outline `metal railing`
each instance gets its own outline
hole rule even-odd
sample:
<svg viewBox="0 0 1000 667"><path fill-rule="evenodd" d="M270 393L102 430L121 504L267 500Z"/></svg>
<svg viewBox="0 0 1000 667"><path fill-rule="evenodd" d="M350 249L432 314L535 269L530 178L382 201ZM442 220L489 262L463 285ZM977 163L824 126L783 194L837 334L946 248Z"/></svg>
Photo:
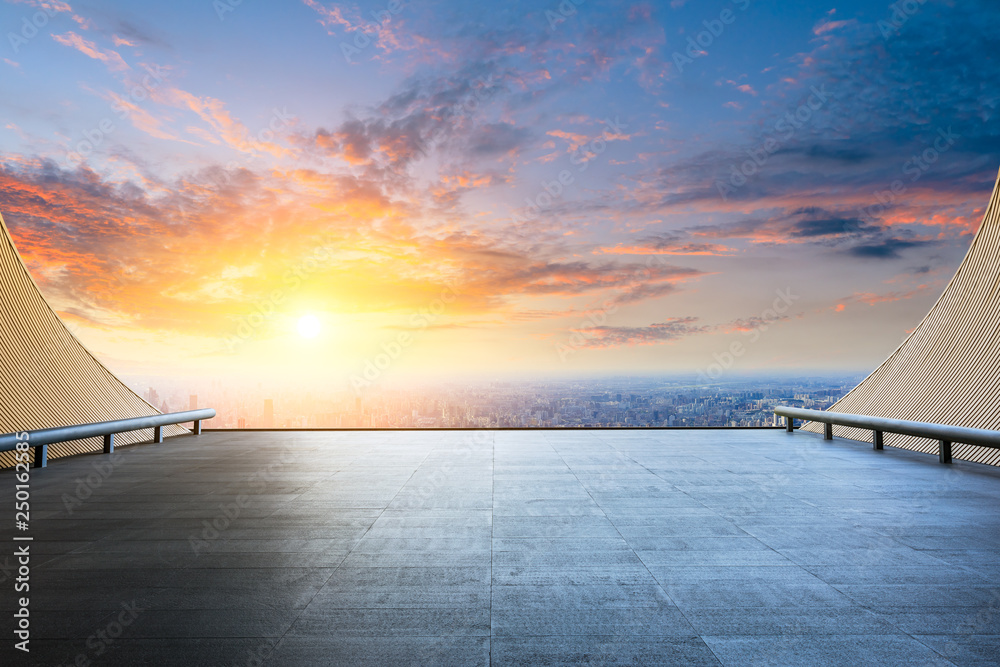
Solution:
<svg viewBox="0 0 1000 667"><path fill-rule="evenodd" d="M214 418L217 412L213 409L200 409L188 411L152 415L127 419L58 427L0 435L0 452L16 450L18 444L25 443L35 449L34 467L45 467L47 463L47 445L100 436L104 436L104 453L111 453L114 449L114 434L153 428L153 443L163 442L162 426L193 422L193 435L201 435L201 421Z"/></svg>
<svg viewBox="0 0 1000 667"><path fill-rule="evenodd" d="M1000 431L946 425L835 412L780 406L774 409L775 415L786 417L786 430L791 433L794 427L794 419L799 419L824 423L824 439L833 440L832 425L838 425L871 430L873 434L873 449L883 450L883 434L887 432L938 440L939 444L939 459L941 463L952 463L952 443L961 443L991 448L1000 449Z"/></svg>

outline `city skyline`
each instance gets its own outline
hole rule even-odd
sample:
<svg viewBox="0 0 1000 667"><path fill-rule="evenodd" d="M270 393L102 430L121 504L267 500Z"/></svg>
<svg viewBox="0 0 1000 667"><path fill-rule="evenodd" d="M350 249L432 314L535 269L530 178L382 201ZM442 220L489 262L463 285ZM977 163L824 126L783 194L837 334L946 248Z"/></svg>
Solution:
<svg viewBox="0 0 1000 667"><path fill-rule="evenodd" d="M206 428L236 429L411 428L537 428L750 427L777 426L783 423L773 412L774 406L785 405L824 409L843 396L863 378L860 374L777 376L762 374L751 376L732 375L714 382L698 376L583 377L572 379L497 379L475 383L456 381L430 384L378 386L364 392L307 390L293 385L278 387L266 384L224 386L220 381L204 381L194 385L154 378L125 378L125 382L153 406L165 413L210 404L219 416L204 423Z"/></svg>
<svg viewBox="0 0 1000 667"><path fill-rule="evenodd" d="M5 125L0 131L0 207L21 253L47 299L86 346L119 374L300 379L305 385L356 389L388 381L535 373L542 376L618 373L866 369L885 359L927 310L959 263L980 220L1000 159L991 119L1000 96L994 73L1000 9L988 3L801 3L792 11L773 2L563 3L477 7L447 2L332 4L312 0L275 7L227 3L180 3L167 10L111 1L94 7L44 0L0 4L7 35L3 56Z"/></svg>

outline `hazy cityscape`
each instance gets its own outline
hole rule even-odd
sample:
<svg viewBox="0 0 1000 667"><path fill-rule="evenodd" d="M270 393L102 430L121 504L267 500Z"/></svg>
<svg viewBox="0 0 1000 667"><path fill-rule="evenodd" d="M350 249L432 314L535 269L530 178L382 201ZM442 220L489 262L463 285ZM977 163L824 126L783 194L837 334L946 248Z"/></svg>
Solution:
<svg viewBox="0 0 1000 667"><path fill-rule="evenodd" d="M837 376L773 377L749 377L707 384L692 376L584 378L569 380L458 382L374 390L358 394L351 392L320 392L259 386L232 388L217 383L198 391L164 384L139 390L147 401L165 412L212 406L219 416L204 425L208 428L411 428L468 427L499 428L668 427L755 427L779 425L772 411L776 404L825 409L852 388L862 379L860 375Z"/></svg>

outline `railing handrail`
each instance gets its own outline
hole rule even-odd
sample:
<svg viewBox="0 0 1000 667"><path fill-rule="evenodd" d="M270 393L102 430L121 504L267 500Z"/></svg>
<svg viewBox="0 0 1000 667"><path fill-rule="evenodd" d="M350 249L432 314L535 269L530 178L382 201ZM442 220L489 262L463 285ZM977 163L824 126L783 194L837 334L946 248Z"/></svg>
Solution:
<svg viewBox="0 0 1000 667"><path fill-rule="evenodd" d="M774 409L775 414L786 417L859 428L875 431L888 432L956 443L961 443L1000 449L1000 431L895 419L783 406L779 406Z"/></svg>
<svg viewBox="0 0 1000 667"><path fill-rule="evenodd" d="M126 419L57 427L27 431L28 438L17 438L25 431L0 435L0 452L13 451L19 442L26 442L32 447L48 445L99 436L107 436L125 432L159 427L187 422L198 422L216 417L216 410L209 408L160 414Z"/></svg>

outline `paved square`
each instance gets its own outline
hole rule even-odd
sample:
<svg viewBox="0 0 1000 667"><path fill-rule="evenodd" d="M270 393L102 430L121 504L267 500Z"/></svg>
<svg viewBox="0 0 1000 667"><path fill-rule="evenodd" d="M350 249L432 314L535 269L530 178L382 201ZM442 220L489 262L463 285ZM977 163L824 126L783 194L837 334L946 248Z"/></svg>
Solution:
<svg viewBox="0 0 1000 667"><path fill-rule="evenodd" d="M13 556L1 555L5 628L1 664L190 665L719 665L993 665L1000 661L1000 469L960 462L944 467L935 457L844 440L826 442L812 434L754 430L389 432L219 432L120 449L120 456L91 455L59 460L31 474L31 654L13 650ZM0 497L10 513L0 537L11 546L14 474L0 473Z"/></svg>

